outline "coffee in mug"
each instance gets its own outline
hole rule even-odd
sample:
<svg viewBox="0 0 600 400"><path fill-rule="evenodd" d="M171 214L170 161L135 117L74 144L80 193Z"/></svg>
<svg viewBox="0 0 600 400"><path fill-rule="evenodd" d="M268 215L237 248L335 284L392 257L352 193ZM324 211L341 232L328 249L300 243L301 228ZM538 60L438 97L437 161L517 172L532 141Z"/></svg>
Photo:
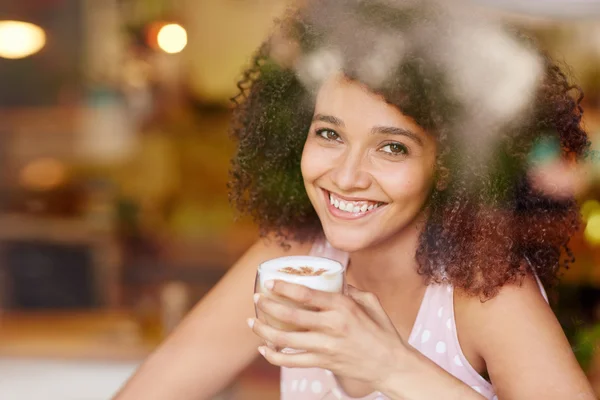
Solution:
<svg viewBox="0 0 600 400"><path fill-rule="evenodd" d="M345 292L345 272L346 268L339 262L328 258L309 256L286 256L266 261L259 265L256 278L255 287L255 293L265 293L268 291L264 287L264 283L269 280L280 280L305 286L315 290L319 290L334 293L341 293ZM273 318L263 315L256 307L256 313L257 317L261 317L270 325L278 329L286 331L297 331L299 328L291 324L284 323ZM280 297L277 300L283 303L290 302ZM292 349L286 349L292 351Z"/></svg>

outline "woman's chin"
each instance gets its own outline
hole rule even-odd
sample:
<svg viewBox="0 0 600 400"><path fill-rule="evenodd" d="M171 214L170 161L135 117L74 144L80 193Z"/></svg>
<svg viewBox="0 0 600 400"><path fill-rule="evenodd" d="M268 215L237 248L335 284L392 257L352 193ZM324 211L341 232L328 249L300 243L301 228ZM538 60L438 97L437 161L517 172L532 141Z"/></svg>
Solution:
<svg viewBox="0 0 600 400"><path fill-rule="evenodd" d="M332 230L324 229L325 235L327 240L332 247L338 250L351 253L363 250L372 245L372 239L364 232L354 232L346 230Z"/></svg>

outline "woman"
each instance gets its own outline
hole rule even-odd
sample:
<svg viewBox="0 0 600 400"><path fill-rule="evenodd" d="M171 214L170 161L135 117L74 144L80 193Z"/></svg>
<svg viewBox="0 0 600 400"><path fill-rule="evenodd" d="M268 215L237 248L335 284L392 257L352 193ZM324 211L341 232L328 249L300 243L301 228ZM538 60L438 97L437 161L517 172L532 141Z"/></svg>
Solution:
<svg viewBox="0 0 600 400"><path fill-rule="evenodd" d="M564 75L552 61L537 54L523 37L478 24L470 26L465 17L426 2L413 2L399 9L376 1L309 1L282 21L280 30L262 47L240 85L232 132L240 144L232 166L231 195L239 209L255 217L264 235L193 310L173 335L148 359L116 399L208 399L222 389L260 353L271 363L282 367L282 399L591 399L595 398L546 299L544 288L554 285L561 262L561 252L577 227L578 211L574 198L555 199L535 190L527 177L528 153L540 138L553 137L559 139L564 160L575 159L588 147L587 136L580 126L581 110ZM271 295L254 296L257 306L265 313L302 328L296 332L282 332L255 317L251 294L257 265L266 259L303 253L335 258L347 264L348 295L326 293L279 281L273 282L272 292L293 302L284 304ZM274 346L307 350L298 354L275 352ZM496 45L491 63L486 55L489 42ZM475 84L464 77L480 78Z"/></svg>

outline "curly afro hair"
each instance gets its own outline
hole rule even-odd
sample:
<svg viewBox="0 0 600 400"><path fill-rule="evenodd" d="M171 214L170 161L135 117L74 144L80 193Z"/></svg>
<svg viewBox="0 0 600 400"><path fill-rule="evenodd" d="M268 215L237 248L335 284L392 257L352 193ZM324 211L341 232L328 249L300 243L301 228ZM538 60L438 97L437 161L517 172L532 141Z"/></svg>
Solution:
<svg viewBox="0 0 600 400"><path fill-rule="evenodd" d="M536 142L549 137L561 142L561 157L571 162L582 156L590 145L582 124L581 91L569 83L567 77L551 59L537 51L531 40L512 30L508 34L524 48L534 51L541 67L538 82L523 116L506 123L498 131L491 165L483 171L476 166L476 151L466 152L461 125L468 105L449 90L450 83L442 65L426 51L429 41L414 44L399 58L394 60L389 74L377 85L362 77L357 67L373 45L362 38L372 31L362 30L360 38L354 35L349 42L336 46L343 60L341 68L346 77L363 83L435 136L438 143L436 179L445 179L445 190L433 190L428 202L429 218L422 232L415 256L419 266L418 272L429 282L447 281L470 295L491 299L504 284L518 281L534 271L547 288L555 286L560 268L574 262L567 243L579 224L579 212L575 199L556 199L536 191L527 176L528 156ZM262 45L238 85L240 92L234 99L232 134L238 144L231 168L230 199L240 212L253 216L263 235L275 233L284 245L286 241L310 241L323 233L320 222L305 192L300 167L301 154L313 114L315 88L310 85L298 69L300 56L326 48L335 30L348 25L339 12L323 9L336 1L322 0L292 12L280 22L281 29ZM419 30L417 21L425 15L423 9L394 9L386 5L357 0L344 3L343 15L355 12L365 21L383 30L388 38ZM286 45L287 53L275 50L282 43Z"/></svg>

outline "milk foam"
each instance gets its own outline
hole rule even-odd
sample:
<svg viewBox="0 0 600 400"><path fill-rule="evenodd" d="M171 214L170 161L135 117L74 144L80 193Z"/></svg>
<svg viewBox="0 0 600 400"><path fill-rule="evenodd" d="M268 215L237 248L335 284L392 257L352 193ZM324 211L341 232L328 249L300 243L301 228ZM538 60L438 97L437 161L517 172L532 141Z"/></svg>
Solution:
<svg viewBox="0 0 600 400"><path fill-rule="evenodd" d="M330 292L342 292L344 280L345 267L340 263L334 260L320 257L306 256L290 256L273 259L263 263L259 266L260 288L264 288L264 282L268 280L281 280L306 286L312 289ZM279 271L281 269L287 267L297 268L307 266L315 270L324 269L328 270L320 275L309 276L292 274Z"/></svg>

